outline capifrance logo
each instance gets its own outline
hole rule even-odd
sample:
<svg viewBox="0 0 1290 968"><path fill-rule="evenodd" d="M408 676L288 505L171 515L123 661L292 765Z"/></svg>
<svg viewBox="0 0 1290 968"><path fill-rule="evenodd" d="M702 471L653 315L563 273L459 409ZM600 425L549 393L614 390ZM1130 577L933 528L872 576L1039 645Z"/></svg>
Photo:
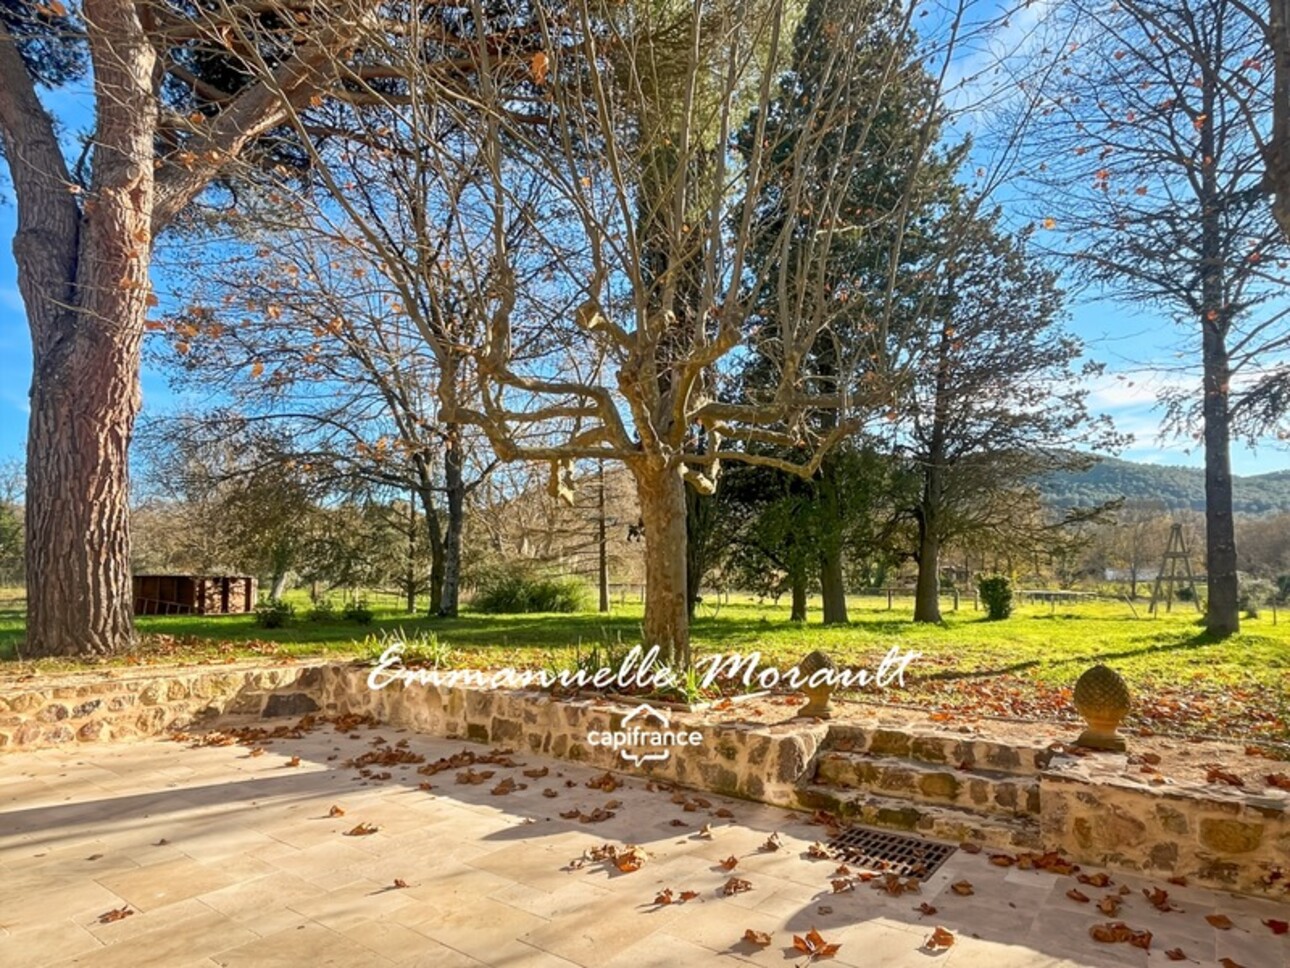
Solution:
<svg viewBox="0 0 1290 968"><path fill-rule="evenodd" d="M668 715L647 703L643 703L621 720L620 729L588 732L588 745L608 748L618 752L622 759L639 766L648 762L660 762L669 758L672 747L698 746L702 741L702 733L698 731L673 731ZM653 720L653 729L647 726Z"/></svg>

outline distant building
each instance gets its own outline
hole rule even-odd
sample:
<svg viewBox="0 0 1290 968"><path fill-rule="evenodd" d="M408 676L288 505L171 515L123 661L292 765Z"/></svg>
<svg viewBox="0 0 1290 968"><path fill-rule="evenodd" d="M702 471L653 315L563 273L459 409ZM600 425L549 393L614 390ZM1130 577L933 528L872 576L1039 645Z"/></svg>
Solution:
<svg viewBox="0 0 1290 968"><path fill-rule="evenodd" d="M194 614L198 615L250 613L256 607L257 581L254 577L244 576L138 575L133 576L133 608L136 615Z"/></svg>

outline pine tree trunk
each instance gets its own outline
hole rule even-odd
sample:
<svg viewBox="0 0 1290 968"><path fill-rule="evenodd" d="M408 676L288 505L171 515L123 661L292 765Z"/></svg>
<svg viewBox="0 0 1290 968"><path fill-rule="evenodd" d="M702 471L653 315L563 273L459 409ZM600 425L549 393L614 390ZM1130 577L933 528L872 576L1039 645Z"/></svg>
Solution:
<svg viewBox="0 0 1290 968"><path fill-rule="evenodd" d="M685 483L677 469L657 461L642 461L632 465L644 529L646 593L644 624L644 644L646 648L658 645L662 659L686 667L690 661L687 597L686 506Z"/></svg>
<svg viewBox="0 0 1290 968"><path fill-rule="evenodd" d="M942 619L939 608L939 540L925 507L919 515L919 534L918 571L915 595L914 621L918 623L939 623Z"/></svg>
<svg viewBox="0 0 1290 968"><path fill-rule="evenodd" d="M794 575L791 580L791 607L790 622L807 622L807 592L805 576Z"/></svg>
<svg viewBox="0 0 1290 968"><path fill-rule="evenodd" d="M447 518L443 541L442 587L440 593L438 614L443 617L457 617L459 608L461 557L464 526L465 488L463 477L462 454L459 427L450 424L447 429L447 443L444 462L447 509Z"/></svg>
<svg viewBox="0 0 1290 968"><path fill-rule="evenodd" d="M33 343L33 371L27 457L26 544L28 619L24 656L105 655L131 648L134 641L129 553L127 453L140 403L140 352L147 307L153 197L153 142L157 104L152 90L155 53L140 24L135 4L98 1L84 6L92 55L97 119L92 180L81 213L76 209L56 143L43 135L51 125L30 90L24 69L7 37L0 44L0 82L10 88L0 123L19 207L14 252Z"/></svg>

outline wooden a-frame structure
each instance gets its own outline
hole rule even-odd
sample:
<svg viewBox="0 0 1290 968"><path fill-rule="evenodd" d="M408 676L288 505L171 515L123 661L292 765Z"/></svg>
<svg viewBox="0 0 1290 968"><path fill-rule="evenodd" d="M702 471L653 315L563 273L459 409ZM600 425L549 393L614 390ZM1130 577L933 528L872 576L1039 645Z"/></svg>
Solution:
<svg viewBox="0 0 1290 968"><path fill-rule="evenodd" d="M1153 588L1149 609L1149 614L1155 614L1162 595L1162 585L1166 613L1171 610L1175 584L1183 583L1191 592L1191 598L1197 610L1201 611L1200 597L1197 593L1189 555L1182 532L1182 524L1174 523L1171 527L1169 538ZM1182 573L1178 573L1181 561Z"/></svg>

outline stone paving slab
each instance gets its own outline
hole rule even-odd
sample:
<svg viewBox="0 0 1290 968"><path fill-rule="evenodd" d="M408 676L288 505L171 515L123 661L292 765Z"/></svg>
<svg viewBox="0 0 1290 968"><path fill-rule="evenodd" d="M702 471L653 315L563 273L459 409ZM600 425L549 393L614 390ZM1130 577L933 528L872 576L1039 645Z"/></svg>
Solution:
<svg viewBox="0 0 1290 968"><path fill-rule="evenodd" d="M1246 968L1283 968L1290 963L1290 935L1275 935L1262 921L1290 919L1290 906L1113 873L1114 886L1099 891L1067 876L993 865L985 854L958 852L913 895L893 897L864 885L843 895L831 893L835 862L809 859L807 848L825 832L803 815L702 793L711 806L690 812L636 777L609 791L586 786L598 770L519 753L516 768L487 765L496 775L479 785L457 784L454 769L426 777L412 764L370 767L390 779L364 779L346 760L400 742L430 761L478 746L380 728L340 733L326 725L299 738L262 742L259 755L245 745L197 747L157 740L22 752L0 756L0 964L37 968L75 966L270 968L274 966L621 968L713 964L780 966L804 963L791 938L815 928L838 948L836 965L1080 968L1171 964L1165 950L1181 947L1189 964L1216 965L1222 957ZM1076 887L1095 901L1124 885L1130 888L1117 919L1154 934L1150 950L1093 941L1088 928L1110 918L1066 895ZM601 844L640 844L652 855L640 870L626 874L599 862L571 863ZM730 855L752 890L726 898L719 889L731 875L719 862ZM560 818L560 812L610 806L615 816L598 824ZM1160 913L1141 892L1162 886L1180 910ZM956 935L952 947L933 953L923 945L938 925ZM654 905L663 888L698 893L684 904ZM747 928L771 933L772 945L760 949L742 939ZM100 915L125 905L136 914L101 924ZM528 788L505 794L491 792L507 776ZM1222 914L1233 923L1229 930L1215 929L1204 916ZM345 836L359 822L380 828L370 836ZM771 853L758 848L776 831L784 846ZM957 895L951 885L967 879L972 895ZM527 779L522 770L543 768L547 776Z"/></svg>

